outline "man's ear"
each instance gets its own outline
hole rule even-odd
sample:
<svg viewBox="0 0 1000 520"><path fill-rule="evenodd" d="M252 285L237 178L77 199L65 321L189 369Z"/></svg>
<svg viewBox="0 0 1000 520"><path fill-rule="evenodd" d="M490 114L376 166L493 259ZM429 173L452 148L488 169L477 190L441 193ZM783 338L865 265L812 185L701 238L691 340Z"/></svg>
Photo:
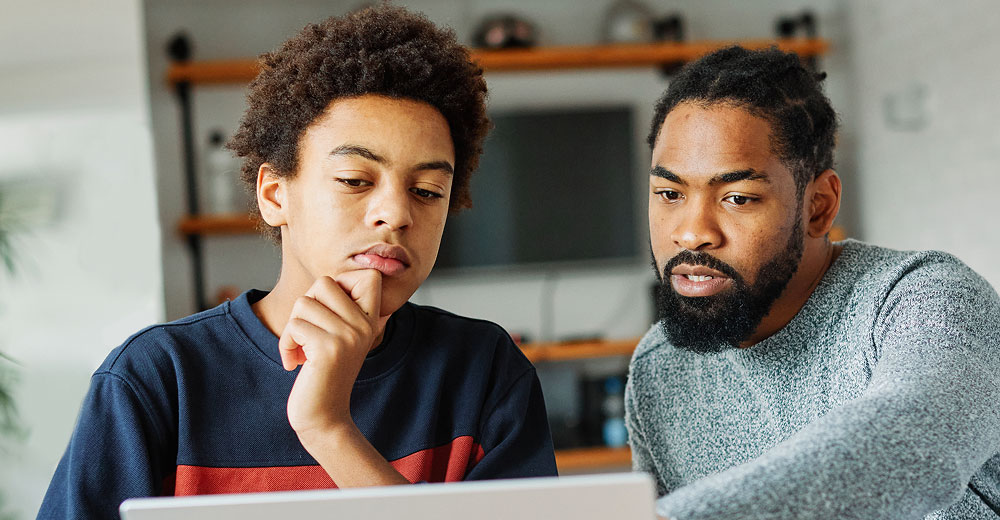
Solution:
<svg viewBox="0 0 1000 520"><path fill-rule="evenodd" d="M280 227L288 222L285 214L287 207L287 179L279 175L274 167L268 163L262 163L258 170L256 189L257 200L262 218L269 226Z"/></svg>
<svg viewBox="0 0 1000 520"><path fill-rule="evenodd" d="M817 238L825 236L830 230L839 211L841 198L841 183L839 177L834 170L828 169L814 179L806 191L806 207L808 214L807 232L810 237Z"/></svg>

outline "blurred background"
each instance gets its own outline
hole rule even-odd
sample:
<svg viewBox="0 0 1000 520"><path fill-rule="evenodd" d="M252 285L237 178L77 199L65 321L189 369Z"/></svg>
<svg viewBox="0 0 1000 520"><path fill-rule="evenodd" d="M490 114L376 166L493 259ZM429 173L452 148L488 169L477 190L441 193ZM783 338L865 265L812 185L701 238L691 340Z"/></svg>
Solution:
<svg viewBox="0 0 1000 520"><path fill-rule="evenodd" d="M176 84L166 78L172 62L167 48L184 51L176 38L183 35L191 61L247 59L268 51L309 23L359 7L358 1L192 0L44 0L36 2L1 0L0 31L0 253L14 253L12 273L0 265L0 354L0 381L19 409L16 432L0 424L0 517L33 518L68 438L91 373L112 348L146 325L181 317L250 288L269 289L278 275L279 250L243 227L225 234L199 220L180 230L194 203L208 216L238 211L244 201L230 174L236 167L219 145L235 128L242 112L245 81L195 84L189 88L190 149L184 144L184 115ZM994 200L1000 189L1000 105L993 92L1000 76L994 60L1000 50L1000 5L991 0L962 0L946 3L923 0L759 0L751 2L712 0L417 0L401 3L455 29L461 42L471 45L587 46L615 42L775 39L782 31L801 37L811 30L830 45L814 61L827 74L826 90L842 120L836 163L846 189L839 225L848 236L899 249L940 249L953 253L1000 287L1000 241ZM414 301L497 322L525 341L632 340L646 331L652 318L645 213L649 153L644 143L653 103L669 83L669 69L645 66L487 73L491 112L498 123L480 174L472 180L477 209L450 222L439 268L414 297ZM580 422L580 393L598 384L597 395L619 395L609 375L621 374L628 356L541 368L551 413ZM186 180L185 160L192 164L193 184Z"/></svg>

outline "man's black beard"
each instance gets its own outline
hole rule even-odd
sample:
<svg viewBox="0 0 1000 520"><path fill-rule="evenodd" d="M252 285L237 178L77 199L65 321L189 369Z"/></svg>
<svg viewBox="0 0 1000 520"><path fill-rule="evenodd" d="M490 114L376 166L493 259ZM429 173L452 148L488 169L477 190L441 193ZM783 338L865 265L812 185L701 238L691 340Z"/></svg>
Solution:
<svg viewBox="0 0 1000 520"><path fill-rule="evenodd" d="M762 266L756 275L754 286L748 286L744 278L730 265L706 253L683 251L671 259L660 274L654 258L653 267L660 281L656 289L657 320L673 345L691 351L700 353L717 352L729 347L736 347L754 332L796 272L801 259L804 247L801 219L797 217L785 248ZM675 293L670 280L672 269L681 264L700 265L722 272L731 279L731 286L716 295L701 297L686 297Z"/></svg>

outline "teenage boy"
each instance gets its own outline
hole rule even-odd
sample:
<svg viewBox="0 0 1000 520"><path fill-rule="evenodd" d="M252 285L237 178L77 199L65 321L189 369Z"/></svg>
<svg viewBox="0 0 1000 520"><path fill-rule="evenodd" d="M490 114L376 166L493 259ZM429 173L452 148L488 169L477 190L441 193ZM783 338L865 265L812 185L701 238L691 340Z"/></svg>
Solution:
<svg viewBox="0 0 1000 520"><path fill-rule="evenodd" d="M837 118L816 77L791 53L730 48L706 56L677 75L656 107L650 138L649 220L654 267L659 277L658 319L635 351L625 398L634 468L654 474L659 488L658 515L674 519L996 519L1000 511L1000 297L985 280L952 256L939 252L900 252L852 240L832 243L827 236L839 209L842 184L832 168Z"/></svg>
<svg viewBox="0 0 1000 520"><path fill-rule="evenodd" d="M127 497L266 491L553 475L557 474L541 391L533 368L499 325L407 303L434 265L447 214L469 205L469 181L489 125L484 106L486 88L482 73L451 33L399 8L380 6L310 26L262 59L260 75L250 84L247 111L229 147L245 160L241 177L256 191L255 213L282 247L281 277L271 292L252 290L214 309L141 331L112 352L95 374L76 428L39 512L39 518L111 518Z"/></svg>

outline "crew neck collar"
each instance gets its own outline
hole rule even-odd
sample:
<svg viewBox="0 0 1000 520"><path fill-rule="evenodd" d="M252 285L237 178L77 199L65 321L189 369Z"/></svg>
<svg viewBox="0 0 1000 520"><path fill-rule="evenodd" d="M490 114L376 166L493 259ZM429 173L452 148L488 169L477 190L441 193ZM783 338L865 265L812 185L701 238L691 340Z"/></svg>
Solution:
<svg viewBox="0 0 1000 520"><path fill-rule="evenodd" d="M413 335L415 322L413 305L406 303L390 317L387 323L382 342L367 355L356 382L377 378L390 370L399 363L408 351ZM278 337L268 329L253 311L252 305L267 295L267 291L251 289L229 303L228 312L258 350L280 367L281 361L278 349Z"/></svg>

